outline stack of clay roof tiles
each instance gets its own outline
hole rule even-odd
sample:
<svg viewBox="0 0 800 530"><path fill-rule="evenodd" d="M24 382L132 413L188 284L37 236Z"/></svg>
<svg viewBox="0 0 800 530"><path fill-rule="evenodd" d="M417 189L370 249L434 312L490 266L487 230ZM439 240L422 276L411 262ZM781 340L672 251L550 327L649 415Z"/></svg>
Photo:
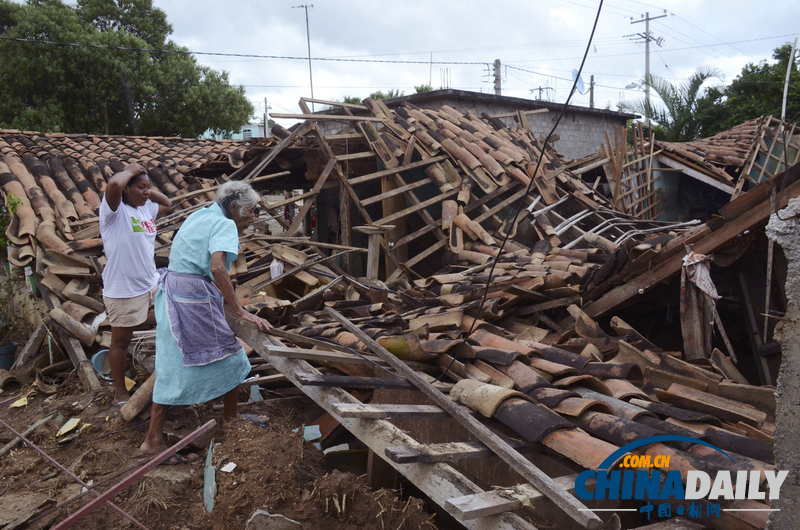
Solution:
<svg viewBox="0 0 800 530"><path fill-rule="evenodd" d="M800 158L800 142L796 133L796 125L788 124L770 116L751 120L709 137L690 142L679 143L655 141L656 148L663 150L664 155L684 163L727 185L736 186L731 198L735 198L742 192L766 179L770 179L788 167L795 165ZM785 154L783 145L788 146Z"/></svg>

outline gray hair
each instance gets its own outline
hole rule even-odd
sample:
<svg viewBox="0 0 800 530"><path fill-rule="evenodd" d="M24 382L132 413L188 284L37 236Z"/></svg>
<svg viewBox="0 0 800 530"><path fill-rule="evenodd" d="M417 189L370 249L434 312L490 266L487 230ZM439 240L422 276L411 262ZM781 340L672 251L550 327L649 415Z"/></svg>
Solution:
<svg viewBox="0 0 800 530"><path fill-rule="evenodd" d="M249 183L241 181L230 181L220 186L217 192L215 201L223 211L226 217L230 217L234 208L238 208L238 213L240 217L245 215L251 209L259 203L259 196Z"/></svg>

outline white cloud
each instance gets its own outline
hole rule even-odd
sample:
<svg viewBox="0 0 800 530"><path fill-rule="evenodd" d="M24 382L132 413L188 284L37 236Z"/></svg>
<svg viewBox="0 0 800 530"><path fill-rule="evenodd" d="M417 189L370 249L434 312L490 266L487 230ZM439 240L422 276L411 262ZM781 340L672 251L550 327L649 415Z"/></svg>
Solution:
<svg viewBox="0 0 800 530"><path fill-rule="evenodd" d="M511 68L503 70L503 94L530 98L549 93L557 101L563 101L568 93L572 70L578 67L590 33L597 6L594 0L498 1L457 0L385 2L357 0L318 0L308 14L312 57L415 61L422 64L313 61L314 95L320 99L340 99L346 95L364 97L376 90L399 89L411 94L414 86L430 81L438 88L445 68L449 70L451 88L492 92L493 84L486 67L498 58ZM616 103L623 94L621 87L644 77L644 46L625 36L645 31L644 23L630 24L646 12L658 17L666 6L671 14L650 24L653 37L663 37L662 46L651 45L651 73L679 82L704 64L722 68L727 83L735 77L746 63L771 58L772 50L797 35L800 3L782 0L770 3L768 8L750 1L674 0L662 6L630 0L606 1L583 73L585 82L595 75L595 104ZM262 105L266 96L276 112L300 112L297 103L301 96L310 96L305 16L297 1L278 0L155 0L155 5L165 11L174 29L172 40L195 51L291 56L299 59L251 59L197 55L198 62L229 71L232 83L245 85L249 99ZM575 95L574 103L588 106L588 96ZM628 90L624 95L630 99L635 94ZM433 54L434 65L426 64Z"/></svg>

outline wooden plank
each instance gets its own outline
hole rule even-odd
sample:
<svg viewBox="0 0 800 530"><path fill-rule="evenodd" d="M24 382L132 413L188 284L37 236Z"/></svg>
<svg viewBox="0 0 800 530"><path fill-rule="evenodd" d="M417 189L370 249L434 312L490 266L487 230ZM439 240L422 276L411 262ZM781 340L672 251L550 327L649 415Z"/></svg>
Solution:
<svg viewBox="0 0 800 530"><path fill-rule="evenodd" d="M44 321L40 321L29 338L22 350L15 360L10 370L14 370L15 368L24 367L37 355L45 337L47 336L48 331Z"/></svg>
<svg viewBox="0 0 800 530"><path fill-rule="evenodd" d="M366 152L355 153L336 155L336 161L345 161L356 160L375 157L377 155L371 151L364 151Z"/></svg>
<svg viewBox="0 0 800 530"><path fill-rule="evenodd" d="M252 378L246 380L239 385L239 388L247 388L254 385L266 385L268 384L288 381L283 374L273 374L270 375Z"/></svg>
<svg viewBox="0 0 800 530"><path fill-rule="evenodd" d="M87 358L80 341L56 325L54 330L66 352L76 368L79 378L84 386L90 391L101 390L102 386L96 375L88 358Z"/></svg>
<svg viewBox="0 0 800 530"><path fill-rule="evenodd" d="M456 515L459 520L466 520L495 515L523 508L523 501L513 495L518 495L523 498L527 497L527 501L532 504L544 497L542 493L528 484L521 484L516 486L447 500L448 505ZM570 475L553 479L555 483L570 493L574 493L574 487L577 475Z"/></svg>
<svg viewBox="0 0 800 530"><path fill-rule="evenodd" d="M385 451L387 458L394 462L404 464L419 463L449 462L467 459L484 458L494 456L493 451L480 442L450 442L437 444L427 444L419 446L395 446L387 447ZM509 440L509 444L518 451L529 451L535 449L537 445Z"/></svg>
<svg viewBox="0 0 800 530"><path fill-rule="evenodd" d="M406 269L410 269L417 264L437 251L441 249L446 246L448 240L444 239L438 241L423 251L407 261L404 265L405 265Z"/></svg>
<svg viewBox="0 0 800 530"><path fill-rule="evenodd" d="M709 176L669 157L663 154L657 156L657 160L671 168L680 169L687 175L731 195L736 191L734 187L726 184L714 177Z"/></svg>
<svg viewBox="0 0 800 530"><path fill-rule="evenodd" d="M767 418L767 414L748 405L732 400L687 387L678 383L673 383L666 392L658 392L657 397L662 401L700 412L712 414L723 420L734 422L743 421L759 429Z"/></svg>
<svg viewBox="0 0 800 530"><path fill-rule="evenodd" d="M393 189L381 194L362 200L362 205L367 206L374 203L382 201L400 194L403 194L409 191L431 183L432 182L430 178L426 178L419 181L414 182L398 188Z"/></svg>
<svg viewBox="0 0 800 530"><path fill-rule="evenodd" d="M354 364L387 365L384 361L377 357L369 355L359 356L348 353L317 350L311 350L300 348L294 348L279 346L270 346L266 348L270 355L286 358L301 359L319 362L337 362Z"/></svg>
<svg viewBox="0 0 800 530"><path fill-rule="evenodd" d="M305 102L318 103L318 104L344 108L353 109L364 111L366 111L369 109L364 105L360 104L342 103L344 102L331 101L320 99L310 98L304 97L300 99Z"/></svg>
<svg viewBox="0 0 800 530"><path fill-rule="evenodd" d="M337 177L342 187L353 201L356 205L367 224L375 224L369 214L361 203L359 198L351 184L338 166L335 164L334 168ZM334 157L333 151L325 140L321 130L315 126L317 133L316 137L318 142L323 151L329 159ZM350 226L344 227L345 219L349 226L349 212L345 212L343 208L340 212L340 219L343 219L342 233L347 235L342 237L342 244L348 244L350 240ZM383 237L380 242L387 260L391 260L395 268L399 268L400 264ZM343 201L346 205L349 209L349 201ZM346 196L339 191L343 198Z"/></svg>
<svg viewBox="0 0 800 530"><path fill-rule="evenodd" d="M335 411L343 417L358 418L386 419L409 418L427 419L440 418L449 418L449 414L439 407L432 405L413 405L391 404L359 404L335 403L331 405Z"/></svg>
<svg viewBox="0 0 800 530"><path fill-rule="evenodd" d="M565 489L523 457L507 443L472 416L465 414L461 407L459 406L372 339L338 312L330 308L326 308L326 313L342 324L346 329L355 335L371 350L386 361L399 373L426 395L435 404L444 409L465 428L491 449L505 462L542 492L574 520L588 529L599 529L603 523L594 513L586 511L586 507L575 498L567 493Z"/></svg>
<svg viewBox="0 0 800 530"><path fill-rule="evenodd" d="M337 158L329 158L329 159L325 167L309 193L314 195L318 194L320 190L337 164ZM297 232L306 215L311 209L313 201L311 200L305 200L299 212L286 232L286 236L292 236Z"/></svg>
<svg viewBox="0 0 800 530"><path fill-rule="evenodd" d="M270 113L270 118L283 119L290 119L316 121L333 121L356 122L361 121L384 122L385 118L377 118L370 116L350 116L344 115L312 114L301 114L279 113Z"/></svg>
<svg viewBox="0 0 800 530"><path fill-rule="evenodd" d="M329 413L343 426L377 454L384 454L386 447L399 445L416 446L421 445L406 433L388 421L341 417L332 410L331 403L360 403L352 395L339 388L303 387L302 391ZM482 492L480 488L460 472L446 463L414 464L399 464L389 461L391 465L443 509L448 498ZM274 337L258 331L253 324L240 321L228 313L228 320L235 333L254 348L261 356L298 386L297 373L320 373L305 361L294 359L284 359L268 355L265 349L266 345L280 345ZM516 514L507 513L500 515L465 521L463 526L472 530L536 530L534 526Z"/></svg>
<svg viewBox="0 0 800 530"><path fill-rule="evenodd" d="M513 182L508 185L482 197L479 199L469 202L464 209L464 213L469 213L489 201L519 185L518 183ZM441 219L432 223L427 223L426 226L406 236L395 243L395 248L406 244L415 239L440 227L441 225ZM439 245L429 253L424 255L427 256L443 246ZM412 262L410 261L406 263L407 268L412 266ZM413 264L419 263L414 261Z"/></svg>
<svg viewBox="0 0 800 530"><path fill-rule="evenodd" d="M580 303L581 299L580 295L563 298L559 298L519 309L515 313L523 316L560 307L566 307L571 305Z"/></svg>
<svg viewBox="0 0 800 530"><path fill-rule="evenodd" d="M309 386L335 387L357 389L368 389L385 388L411 390L415 389L414 385L407 381L398 379L329 375L303 374L297 374L297 380L300 385Z"/></svg>
<svg viewBox="0 0 800 530"><path fill-rule="evenodd" d="M419 211L427 207L450 198L458 194L458 190L450 190L450 191L417 204L391 215L370 224L386 225L411 213Z"/></svg>
<svg viewBox="0 0 800 530"><path fill-rule="evenodd" d="M298 137L303 135L310 131L313 127L313 123L306 122L277 144L258 164L249 174L242 179L245 182L250 182L266 167L288 146ZM239 178L238 170L228 178L233 179ZM245 169L246 166L240 169Z"/></svg>
<svg viewBox="0 0 800 530"><path fill-rule="evenodd" d="M427 166L440 161L448 159L446 156L437 156L406 165L380 171L359 177L348 179L349 183L353 186L379 178L405 172L409 170Z"/></svg>

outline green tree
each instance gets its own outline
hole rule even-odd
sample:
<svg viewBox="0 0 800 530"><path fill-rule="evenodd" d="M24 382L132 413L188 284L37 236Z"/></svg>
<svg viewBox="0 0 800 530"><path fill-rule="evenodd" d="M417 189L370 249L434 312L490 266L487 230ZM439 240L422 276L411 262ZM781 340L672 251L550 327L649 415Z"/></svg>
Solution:
<svg viewBox="0 0 800 530"><path fill-rule="evenodd" d="M197 137L209 128L221 137L239 129L250 119L254 109L244 96L244 88L231 86L226 73L199 66L189 52L166 39L172 30L163 11L153 7L152 0L79 0L76 6L65 5L61 0L31 0L21 6L7 0L0 0L0 33L8 37L138 49L142 51L38 44L4 41L0 42L0 80L4 97L0 99L0 126L29 130Z"/></svg>
<svg viewBox="0 0 800 530"><path fill-rule="evenodd" d="M427 84L420 84L422 85L415 86L415 93L422 93L434 91L431 85Z"/></svg>
<svg viewBox="0 0 800 530"><path fill-rule="evenodd" d="M699 117L705 135L711 135L757 117L771 115L780 118L785 77L792 44L787 43L773 50L773 64L763 60L757 64L751 63L747 64L739 75L724 90L716 89L708 89L698 106ZM791 73L788 96L786 119L792 119L800 110L800 67L796 56Z"/></svg>
<svg viewBox="0 0 800 530"><path fill-rule="evenodd" d="M344 96L343 101L345 103L350 104L354 104L358 105L362 104L362 99L356 96Z"/></svg>
<svg viewBox="0 0 800 530"><path fill-rule="evenodd" d="M668 141L678 142L691 141L699 138L700 130L700 123L697 118L697 110L701 87L709 78L721 76L721 72L716 68L710 67L699 67L685 84L675 85L664 79L651 75L644 81L661 101L660 106L653 105L653 97L649 105L643 97L640 101L625 102L620 106L624 109L650 116L651 121L656 124L653 128L657 138Z"/></svg>
<svg viewBox="0 0 800 530"><path fill-rule="evenodd" d="M369 97L373 99L390 99L404 96L404 92L397 89L391 89L385 93L382 91L377 91L370 94Z"/></svg>

